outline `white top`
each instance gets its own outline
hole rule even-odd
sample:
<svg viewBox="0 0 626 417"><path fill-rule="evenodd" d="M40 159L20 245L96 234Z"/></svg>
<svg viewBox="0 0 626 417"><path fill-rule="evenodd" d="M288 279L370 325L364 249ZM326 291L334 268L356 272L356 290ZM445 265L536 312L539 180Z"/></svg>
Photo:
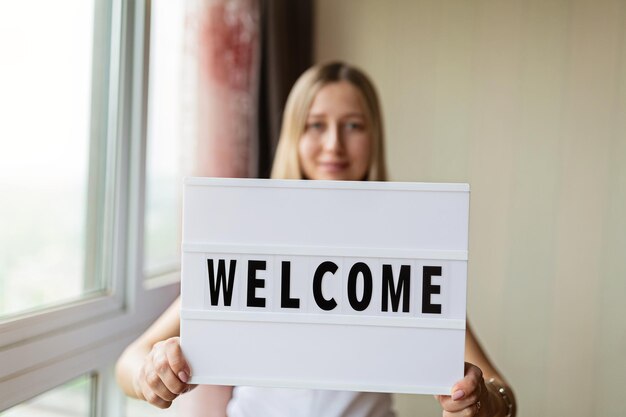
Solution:
<svg viewBox="0 0 626 417"><path fill-rule="evenodd" d="M371 417L394 417L391 394L385 393L291 389L236 386L233 391L233 396L227 408L227 416L232 417Z"/></svg>

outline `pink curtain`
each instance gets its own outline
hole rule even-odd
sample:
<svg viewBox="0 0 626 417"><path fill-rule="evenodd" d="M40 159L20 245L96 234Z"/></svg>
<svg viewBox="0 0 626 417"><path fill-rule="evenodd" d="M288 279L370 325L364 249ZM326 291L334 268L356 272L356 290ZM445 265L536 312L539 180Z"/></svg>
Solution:
<svg viewBox="0 0 626 417"><path fill-rule="evenodd" d="M182 82L182 148L185 174L220 177L252 177L268 175L278 134L282 109L288 93L295 80L312 62L312 26L313 0L185 0L186 12ZM219 398L224 397L224 387L200 386L176 401L180 416L221 417L225 405L219 403Z"/></svg>
<svg viewBox="0 0 626 417"><path fill-rule="evenodd" d="M259 85L260 28L259 17L260 12L258 0L187 0L185 39L185 58L183 78L184 98L183 127L185 147L191 153L184 159L193 166L189 171L196 176L231 177L251 177L257 174L258 148L257 109ZM195 390L177 399L178 415L188 417L221 416L220 411L225 406L215 399L223 396L223 388L199 385Z"/></svg>
<svg viewBox="0 0 626 417"><path fill-rule="evenodd" d="M187 84L191 93L186 107L188 120L191 126L190 138L195 155L190 158L194 165L193 174L200 176L233 177L248 177L256 175L258 160L257 108L259 85L260 28L259 17L259 5L257 0L188 0L187 26L185 39L186 45Z"/></svg>

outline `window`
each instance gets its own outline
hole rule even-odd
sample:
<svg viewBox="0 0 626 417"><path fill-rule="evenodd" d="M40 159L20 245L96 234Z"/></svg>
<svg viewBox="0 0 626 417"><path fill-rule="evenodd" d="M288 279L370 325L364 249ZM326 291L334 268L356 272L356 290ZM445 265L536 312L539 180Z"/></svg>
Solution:
<svg viewBox="0 0 626 417"><path fill-rule="evenodd" d="M178 284L143 287L143 234L146 149L145 136L149 2L118 0L68 0L54 1L0 2L0 92L0 223L0 410L9 415L61 398L76 398L81 415L124 416L124 405L113 379L111 365L125 346L177 296ZM41 394L37 401L26 403Z"/></svg>
<svg viewBox="0 0 626 417"><path fill-rule="evenodd" d="M89 131L93 41L91 36L84 36L94 32L94 1L73 0L60 3L39 1L34 12L32 2L3 2L0 7L0 50L3 56L0 71L0 102L2 150L0 154L0 192L3 202L0 209L0 316L6 316L62 302L102 288L102 282L86 278L87 190L89 171Z"/></svg>
<svg viewBox="0 0 626 417"><path fill-rule="evenodd" d="M150 72L148 94L147 158L146 167L146 189L144 233L144 274L147 279L179 278L180 262L182 179L189 171L184 168L189 165L182 151L182 125L181 110L184 102L181 93L183 68L184 16L185 2L160 1L152 1L151 20Z"/></svg>
<svg viewBox="0 0 626 417"><path fill-rule="evenodd" d="M92 391L95 387L94 378L90 376L83 376L67 383L62 386L49 391L10 409L4 412L0 412L0 417L31 417L35 416L46 417L81 417L89 415L91 405L90 401Z"/></svg>

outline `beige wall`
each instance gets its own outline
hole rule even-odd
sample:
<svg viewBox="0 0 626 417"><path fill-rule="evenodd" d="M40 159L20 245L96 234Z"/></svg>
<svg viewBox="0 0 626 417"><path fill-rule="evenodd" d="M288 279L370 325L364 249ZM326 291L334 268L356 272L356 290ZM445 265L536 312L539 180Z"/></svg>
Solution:
<svg viewBox="0 0 626 417"><path fill-rule="evenodd" d="M472 188L468 312L477 332L494 360L515 387L521 409L520 416L626 417L626 219L626 1L468 1L318 0L316 18L316 58L319 62L340 58L364 68L375 80L383 102L392 178L397 180L469 182ZM398 396L402 416L440 415L434 399L424 396Z"/></svg>

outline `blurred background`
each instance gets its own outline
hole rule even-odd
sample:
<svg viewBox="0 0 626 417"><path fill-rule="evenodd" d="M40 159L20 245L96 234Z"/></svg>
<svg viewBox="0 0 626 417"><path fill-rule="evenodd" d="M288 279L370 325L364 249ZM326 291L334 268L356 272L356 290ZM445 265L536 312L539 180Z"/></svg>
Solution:
<svg viewBox="0 0 626 417"><path fill-rule="evenodd" d="M626 7L625 1L355 1L319 1L316 5L316 61L340 58L365 68L377 83L385 112L391 176L394 180L468 182L471 187L468 316L488 352L515 389L522 416L626 416L626 406L619 399L626 384L626 242ZM405 415L437 415L436 411L419 414L410 397L399 399Z"/></svg>
<svg viewBox="0 0 626 417"><path fill-rule="evenodd" d="M126 225L141 232L140 274L122 279L146 289L175 286L179 275L181 178L186 175L266 177L269 173L284 101L293 82L308 65L339 59L360 67L374 79L382 102L391 180L468 183L471 189L468 315L478 337L516 393L520 416L625 416L626 404L619 399L626 384L626 200L626 0L531 0L509 1L341 0L258 1L250 0L141 1L146 16L145 75L143 144L142 216ZM115 42L115 9L125 10L125 1L83 0L0 2L0 332L30 316L45 320L51 312L80 301L108 296L118 288L105 272L106 256L98 255L105 238L106 179L117 154L104 132L117 108L109 97L116 61L112 59ZM96 401L108 398L95 369L84 366L61 387L1 412L1 416L93 416ZM432 397L400 395L395 397L400 416L436 416L442 413ZM154 316L148 315L107 352L103 370ZM122 406L126 415L174 415L177 409L161 412L131 401ZM32 353L20 347L27 337L6 343L27 370ZM0 382L12 383L20 374L3 361Z"/></svg>

